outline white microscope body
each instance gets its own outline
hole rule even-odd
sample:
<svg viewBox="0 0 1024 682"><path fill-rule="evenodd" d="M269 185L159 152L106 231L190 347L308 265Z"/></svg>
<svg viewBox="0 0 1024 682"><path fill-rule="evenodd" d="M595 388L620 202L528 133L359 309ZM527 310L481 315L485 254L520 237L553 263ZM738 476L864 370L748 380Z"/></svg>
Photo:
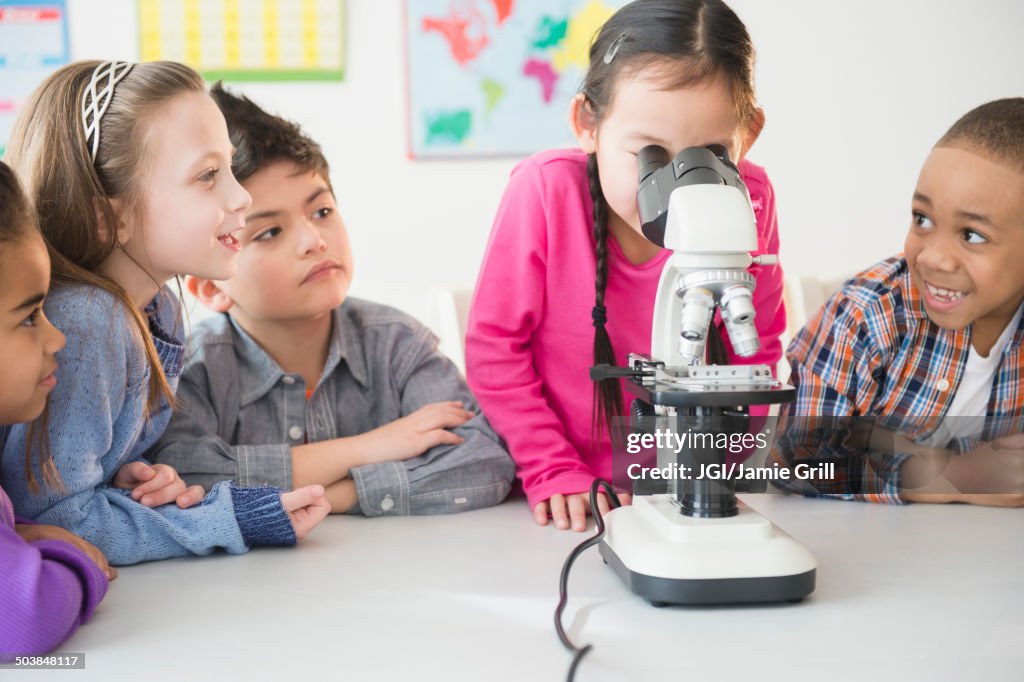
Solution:
<svg viewBox="0 0 1024 682"><path fill-rule="evenodd" d="M646 238L674 252L663 269L656 300L650 356L631 355L626 386L635 396L633 429L670 428L693 431L746 430L748 405L791 402L795 390L778 382L767 365L705 365L705 346L716 310L720 310L734 352L747 358L759 350L752 296L756 280L747 270L754 263L775 264L775 256L750 256L758 247L755 220L747 191L723 147L689 148L670 159L663 148L648 147L640 152L639 212ZM723 463L725 454L704 447L682 454L666 446L658 450L658 468L691 464L690 474L669 480L667 492L634 495L632 505L611 510L605 517L606 532L600 547L601 554L633 591L657 605L798 601L814 590L816 562L810 552L735 497L735 482L701 477L696 461Z"/></svg>

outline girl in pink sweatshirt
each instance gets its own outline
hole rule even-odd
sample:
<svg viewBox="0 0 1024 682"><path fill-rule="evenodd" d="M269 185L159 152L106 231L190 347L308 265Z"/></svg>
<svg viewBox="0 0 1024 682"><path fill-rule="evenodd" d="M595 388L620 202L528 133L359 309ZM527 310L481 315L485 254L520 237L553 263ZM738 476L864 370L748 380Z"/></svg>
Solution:
<svg viewBox="0 0 1024 682"><path fill-rule="evenodd" d="M0 663L47 652L63 642L79 625L87 620L106 592L109 579L117 575L97 548L65 530L16 518L8 496L0 488ZM56 383L56 353L64 346L64 336L48 322L41 309L49 286L50 268L46 247L34 224L29 205L10 168L0 161L0 454L6 440L9 423L33 421L43 412L49 392ZM31 481L38 486L37 476L50 485L60 485L51 461L29 462L25 464Z"/></svg>
<svg viewBox="0 0 1024 682"><path fill-rule="evenodd" d="M537 523L584 531L589 504L587 492L595 476L611 480L612 449L607 426L613 416L624 416L626 400L618 381L592 385L587 371L595 363L625 364L628 352L650 353L654 298L661 271L670 254L642 236L636 205L638 150L654 143L673 155L686 147L721 144L738 164L757 218L759 252L779 253L774 193L764 170L743 159L766 121L755 99L753 84L754 50L744 24L722 0L637 0L619 10L601 30L591 48L589 71L571 107L571 122L581 149L542 152L516 166L499 207L472 302L466 341L467 379L489 420L508 444ZM774 365L781 357L780 335L785 327L781 268L752 266L756 281L754 299L761 350L751 358L738 359L725 339L728 362ZM602 496L598 501L604 512L608 501Z"/></svg>

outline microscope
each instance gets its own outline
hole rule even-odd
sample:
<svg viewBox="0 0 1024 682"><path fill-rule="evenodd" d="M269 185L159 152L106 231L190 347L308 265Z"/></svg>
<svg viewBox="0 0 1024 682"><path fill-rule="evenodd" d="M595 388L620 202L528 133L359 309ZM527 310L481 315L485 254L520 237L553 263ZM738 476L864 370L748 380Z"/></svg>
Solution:
<svg viewBox="0 0 1024 682"><path fill-rule="evenodd" d="M744 358L755 354L760 346L752 297L756 281L748 269L752 264L774 265L775 255L750 255L758 248L756 224L747 189L723 146L685 148L673 158L661 147L649 146L639 151L638 209L645 238L673 252L662 272L656 297L650 356L630 353L627 368L599 365L591 369L591 379L624 378L627 390L634 396L629 432L633 442L646 441L657 458L657 470L666 473L654 487L634 478L633 504L612 509L604 518L605 532L598 551L631 590L657 606L798 601L814 590L817 563L809 551L735 497L744 467L726 463L734 444L742 442L750 450L759 439L751 440L749 406L789 403L794 399L795 389L776 380L768 365L706 364L706 350L716 311L720 311L733 351ZM756 447L767 449L762 439Z"/></svg>

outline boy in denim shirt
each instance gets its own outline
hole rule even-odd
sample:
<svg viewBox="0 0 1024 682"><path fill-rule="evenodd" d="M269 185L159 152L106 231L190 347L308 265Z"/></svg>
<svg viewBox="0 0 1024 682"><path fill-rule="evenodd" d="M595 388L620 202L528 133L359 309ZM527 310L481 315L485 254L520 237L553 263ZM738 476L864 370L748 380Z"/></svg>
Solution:
<svg viewBox="0 0 1024 682"><path fill-rule="evenodd" d="M334 513L351 512L369 516L458 512L498 504L508 494L515 466L452 363L437 350L437 340L422 324L396 309L346 296L354 267L346 229L336 207L327 163L318 145L292 123L266 113L247 99L229 94L217 84L211 93L225 116L235 150L233 172L254 199L241 233L237 275L227 281L188 278L188 289L219 316L198 323L189 341L189 357L180 380L176 413L165 434L149 455L176 468L186 482L208 485L230 478L244 485L271 485L289 489L314 482L324 485Z"/></svg>

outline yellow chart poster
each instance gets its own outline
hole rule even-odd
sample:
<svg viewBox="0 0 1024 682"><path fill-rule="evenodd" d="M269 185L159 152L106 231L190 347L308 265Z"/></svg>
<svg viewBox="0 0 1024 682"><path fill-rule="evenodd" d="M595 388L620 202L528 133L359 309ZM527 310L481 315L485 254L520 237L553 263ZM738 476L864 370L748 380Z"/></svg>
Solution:
<svg viewBox="0 0 1024 682"><path fill-rule="evenodd" d="M139 0L140 52L142 61L165 59L183 62L197 69L209 80L342 80L344 72L344 0Z"/></svg>

